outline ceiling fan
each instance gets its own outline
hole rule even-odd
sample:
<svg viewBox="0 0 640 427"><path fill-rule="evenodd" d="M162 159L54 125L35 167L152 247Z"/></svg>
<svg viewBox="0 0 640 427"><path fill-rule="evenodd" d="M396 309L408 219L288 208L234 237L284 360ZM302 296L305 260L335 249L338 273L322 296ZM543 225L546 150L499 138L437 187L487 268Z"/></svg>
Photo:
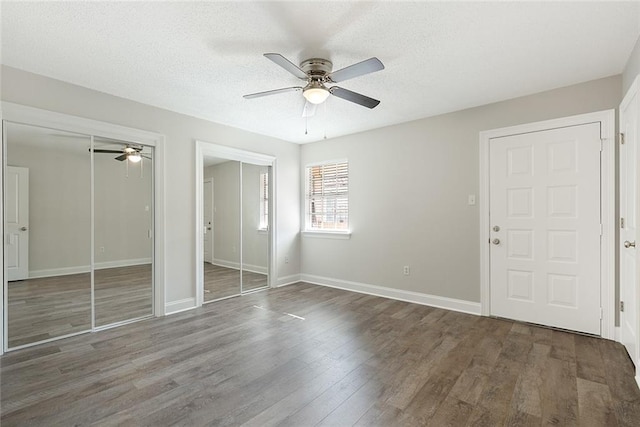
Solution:
<svg viewBox="0 0 640 427"><path fill-rule="evenodd" d="M267 53L263 55L298 78L307 82L306 86L296 86L244 95L244 99L250 99L287 92L292 91L301 91L306 101L302 116L307 117L313 116L317 105L323 103L330 94L343 99L371 109L377 106L380 101L358 93L336 86L327 87L326 85L340 82L384 69L384 65L378 58L374 57L332 72L333 65L331 61L320 58L313 58L303 61L299 67L278 53Z"/></svg>
<svg viewBox="0 0 640 427"><path fill-rule="evenodd" d="M107 149L93 149L93 153L104 153L121 154L114 159L120 161L128 160L133 163L136 163L141 161L143 157L149 159L151 158L141 154L144 147L140 146L127 145L123 149L119 150ZM88 150L91 151L91 149Z"/></svg>

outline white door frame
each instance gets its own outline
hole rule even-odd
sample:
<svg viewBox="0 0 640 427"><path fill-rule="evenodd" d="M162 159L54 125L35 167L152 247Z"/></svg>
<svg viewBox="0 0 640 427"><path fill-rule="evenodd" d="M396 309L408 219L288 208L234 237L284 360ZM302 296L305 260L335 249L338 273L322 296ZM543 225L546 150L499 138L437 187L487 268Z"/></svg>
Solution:
<svg viewBox="0 0 640 427"><path fill-rule="evenodd" d="M214 179L211 177L207 178L204 178L203 183L203 187L205 183L210 182L211 184L211 214L213 217L214 213ZM214 255L214 241L212 236L210 240L209 250L211 255L211 259L213 263ZM211 228L210 226L212 235L214 231L214 228L213 230L214 225L212 221Z"/></svg>
<svg viewBox="0 0 640 427"><path fill-rule="evenodd" d="M601 241L601 304L602 310L601 337L614 340L615 332L615 109L544 121L485 131L480 132L480 145L479 150L480 166L479 187L480 231L480 274L481 296L481 314L489 317L491 313L490 300L490 249L489 245L490 233L489 210L489 145L491 139L501 137L598 122L601 124L602 149L601 154L601 222L603 227Z"/></svg>
<svg viewBox="0 0 640 427"><path fill-rule="evenodd" d="M213 157L267 166L271 166L270 198L269 233L269 258L268 287L275 287L277 274L276 253L276 220L277 216L275 199L277 173L275 156L257 153L208 142L196 140L195 161L195 171L196 175L195 202L196 222L195 237L196 245L195 249L196 257L195 261L196 281L196 307L202 306L204 301L204 275L203 266L204 262L203 237L203 208L204 156ZM242 233L239 239L242 243Z"/></svg>
<svg viewBox="0 0 640 427"><path fill-rule="evenodd" d="M154 212L154 243L153 247L154 267L153 275L154 279L154 292L153 315L157 317L164 316L166 312L165 277L165 220L166 216L165 193L165 136L160 134L91 119L84 118L17 104L2 101L0 119L17 123L43 127L93 136L100 136L117 140L137 142L141 144L154 147L154 192L153 196ZM2 349L6 351L7 330L7 313L3 312L0 318L3 343ZM0 158L0 165L4 165L6 158L6 147L3 136ZM0 227L4 227L4 214L3 197L0 197ZM6 288L6 277L2 267L2 273L3 293ZM0 245L0 254L4 260L4 245ZM3 188L2 177L4 173L0 173L0 188ZM105 328L93 328L93 331Z"/></svg>

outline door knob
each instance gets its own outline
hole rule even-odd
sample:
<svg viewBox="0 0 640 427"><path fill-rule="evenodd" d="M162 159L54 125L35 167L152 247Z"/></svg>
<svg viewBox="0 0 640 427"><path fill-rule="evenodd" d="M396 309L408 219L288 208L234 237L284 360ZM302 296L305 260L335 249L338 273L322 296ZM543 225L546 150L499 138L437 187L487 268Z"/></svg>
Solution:
<svg viewBox="0 0 640 427"><path fill-rule="evenodd" d="M20 231L27 231L27 227L25 226L24 226L20 228Z"/></svg>
<svg viewBox="0 0 640 427"><path fill-rule="evenodd" d="M633 242L625 241L624 243L624 247L627 248L634 247L634 248L636 247L636 243L635 241Z"/></svg>
<svg viewBox="0 0 640 427"><path fill-rule="evenodd" d="M496 238L492 240L492 243L495 245L499 245L500 243L500 239Z"/></svg>
<svg viewBox="0 0 640 427"><path fill-rule="evenodd" d="M500 231L500 227L496 225L495 227L494 225L493 229L492 227L493 231L497 232Z"/></svg>

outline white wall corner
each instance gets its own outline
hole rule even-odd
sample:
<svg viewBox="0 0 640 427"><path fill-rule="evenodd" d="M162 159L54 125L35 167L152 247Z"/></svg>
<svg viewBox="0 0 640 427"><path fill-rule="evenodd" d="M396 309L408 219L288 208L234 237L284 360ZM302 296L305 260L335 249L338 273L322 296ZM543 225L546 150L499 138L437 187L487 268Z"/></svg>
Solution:
<svg viewBox="0 0 640 427"><path fill-rule="evenodd" d="M306 274L300 274L300 281L318 285L331 287L365 294L377 296L444 309L470 314L477 315L481 315L481 304L478 302L474 302L410 291L396 289L374 285L312 275Z"/></svg>
<svg viewBox="0 0 640 427"><path fill-rule="evenodd" d="M293 275L286 276L282 277L279 277L276 282L275 287L280 287L295 284L301 281L301 275L299 274L295 274Z"/></svg>
<svg viewBox="0 0 640 427"><path fill-rule="evenodd" d="M196 303L195 298L191 297L192 298L187 298L175 301L167 302L165 306L165 315L169 315L174 314L185 311L195 309L196 307Z"/></svg>

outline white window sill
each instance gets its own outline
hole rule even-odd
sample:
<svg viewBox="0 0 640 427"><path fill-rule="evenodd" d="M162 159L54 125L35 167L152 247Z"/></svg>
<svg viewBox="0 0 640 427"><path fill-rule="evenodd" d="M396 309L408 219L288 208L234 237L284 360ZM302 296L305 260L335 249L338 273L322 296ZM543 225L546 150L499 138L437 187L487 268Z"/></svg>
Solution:
<svg viewBox="0 0 640 427"><path fill-rule="evenodd" d="M301 233L305 237L319 238L334 239L350 239L351 235L351 231L328 231L305 230Z"/></svg>

